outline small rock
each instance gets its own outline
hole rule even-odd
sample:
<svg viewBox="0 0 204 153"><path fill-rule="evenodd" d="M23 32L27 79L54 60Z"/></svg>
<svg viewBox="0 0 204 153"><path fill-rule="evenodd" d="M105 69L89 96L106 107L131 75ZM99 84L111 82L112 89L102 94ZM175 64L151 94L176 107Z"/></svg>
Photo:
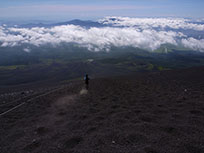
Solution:
<svg viewBox="0 0 204 153"><path fill-rule="evenodd" d="M33 139L32 141L33 143L36 142L36 139Z"/></svg>

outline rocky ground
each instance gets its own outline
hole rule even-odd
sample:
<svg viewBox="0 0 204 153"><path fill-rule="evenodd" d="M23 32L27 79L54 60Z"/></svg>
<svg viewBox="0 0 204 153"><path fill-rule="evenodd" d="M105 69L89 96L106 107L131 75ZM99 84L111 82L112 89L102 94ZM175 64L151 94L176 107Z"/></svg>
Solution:
<svg viewBox="0 0 204 153"><path fill-rule="evenodd" d="M83 82L77 82L71 83L53 92L45 92L44 95L33 98L30 100L26 99L24 105L6 114L0 116L0 152L5 153L88 153L164 153L200 153L204 152L204 82L203 78L204 74L204 67L181 70L176 70L159 72L143 73L139 73L131 76L108 78L102 78L91 80L88 92L83 89Z"/></svg>

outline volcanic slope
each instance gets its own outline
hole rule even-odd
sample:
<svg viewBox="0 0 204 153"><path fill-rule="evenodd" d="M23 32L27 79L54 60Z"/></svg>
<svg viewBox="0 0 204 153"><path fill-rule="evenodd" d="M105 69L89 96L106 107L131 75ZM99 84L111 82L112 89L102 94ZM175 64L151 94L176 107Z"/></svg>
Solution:
<svg viewBox="0 0 204 153"><path fill-rule="evenodd" d="M66 153L96 153L100 152L109 153L180 153L200 153L204 152L204 82L203 78L204 74L204 67L181 70L175 70L159 72L138 73L133 76L129 76L109 78L102 78L94 79L90 81L89 91L83 90L83 82L78 82L72 83L65 87L47 95L36 98L31 101L26 103L19 108L12 111L0 117L0 152L5 153Z"/></svg>

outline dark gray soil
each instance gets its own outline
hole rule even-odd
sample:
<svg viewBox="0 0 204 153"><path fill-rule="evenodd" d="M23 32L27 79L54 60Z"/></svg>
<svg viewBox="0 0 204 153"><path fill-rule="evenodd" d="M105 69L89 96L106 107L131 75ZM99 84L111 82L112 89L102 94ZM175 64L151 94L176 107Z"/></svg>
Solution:
<svg viewBox="0 0 204 153"><path fill-rule="evenodd" d="M13 111L0 117L0 153L99 153L97 152L105 153L204 153L204 67L181 70L146 73L139 73L134 76L97 79L91 80L88 94L83 88L83 82L73 83L53 93L37 98Z"/></svg>

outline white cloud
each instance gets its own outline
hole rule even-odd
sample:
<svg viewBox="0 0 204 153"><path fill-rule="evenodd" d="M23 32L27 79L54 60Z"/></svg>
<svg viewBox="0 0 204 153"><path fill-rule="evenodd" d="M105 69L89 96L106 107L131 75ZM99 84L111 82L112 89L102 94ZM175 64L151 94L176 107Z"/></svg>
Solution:
<svg viewBox="0 0 204 153"><path fill-rule="evenodd" d="M3 47L11 46L9 47L25 44L29 44L37 46L49 44L50 45L59 45L62 43L75 43L81 46L86 47L90 50L93 51L109 50L111 46L121 47L126 46L138 47L143 49L154 50L158 48L163 44L171 44L176 45L181 44L185 47L196 50L204 51L204 39L199 40L185 35L181 32L173 30L168 31L164 29L155 29L155 28L168 26L174 29L178 29L181 27L185 29L197 29L198 31L202 29L204 25L200 24L190 24L183 25L188 21L184 19L165 19L157 18L159 19L135 18L124 18L120 17L116 20L110 20L107 22L114 22L110 24L118 25L115 27L92 27L88 29L78 26L73 25L69 25L57 26L49 28L40 27L28 28L20 28L14 27L12 28L0 27L0 45ZM29 51L29 49L25 47L24 51ZM140 28L135 26L137 24ZM119 27L123 25L123 27Z"/></svg>
<svg viewBox="0 0 204 153"><path fill-rule="evenodd" d="M31 51L30 48L25 48L22 50L28 53Z"/></svg>
<svg viewBox="0 0 204 153"><path fill-rule="evenodd" d="M181 41L184 46L185 47L190 48L196 50L204 51L204 39L198 40L191 37L191 38L186 39L182 39L182 41Z"/></svg>
<svg viewBox="0 0 204 153"><path fill-rule="evenodd" d="M199 24L191 23L190 20L182 18L138 18L120 17L106 17L106 18L99 20L99 22L107 25L120 26L127 26L131 27L135 26L142 29L159 28L166 28L168 27L174 29L190 29L199 31L203 31L204 30L204 26L203 24Z"/></svg>
<svg viewBox="0 0 204 153"><path fill-rule="evenodd" d="M19 45L25 43L31 44L37 46L47 44L51 44L56 45L62 42L71 43L76 43L89 48L91 50L100 51L98 50L107 49L112 45L119 47L126 46L130 46L153 50L157 48L162 44L169 43L177 45L177 42L175 41L176 37L180 37L180 34L172 31L167 32L163 31L158 32L152 29L148 30L139 30L131 27L125 28L116 28L112 27L98 28L92 27L94 28L86 29L79 26L69 25L65 26L58 26L51 28L37 28L37 27L29 29L23 28L10 28L9 31L17 33L17 35L8 34L8 35L5 34L0 37L0 41L4 42L3 46L9 45L13 46L15 41Z"/></svg>

